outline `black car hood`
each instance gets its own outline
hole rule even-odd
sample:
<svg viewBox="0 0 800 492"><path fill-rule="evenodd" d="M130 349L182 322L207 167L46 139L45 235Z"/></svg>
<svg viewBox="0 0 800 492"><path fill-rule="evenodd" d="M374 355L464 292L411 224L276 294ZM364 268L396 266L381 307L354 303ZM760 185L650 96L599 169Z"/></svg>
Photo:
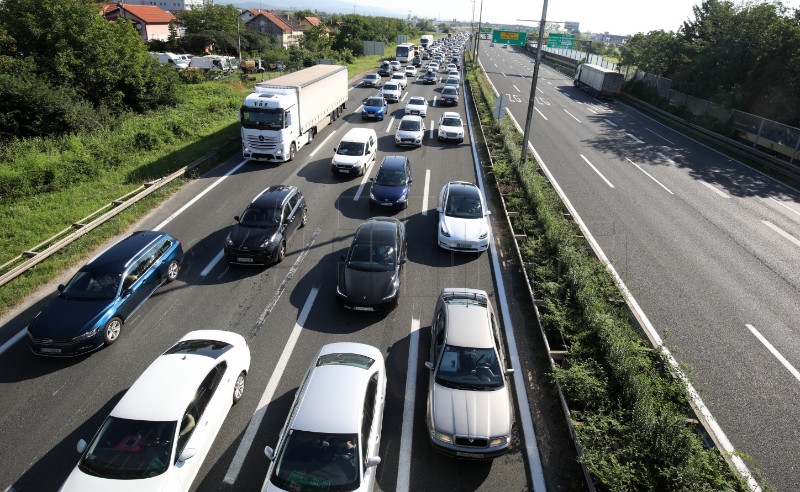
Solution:
<svg viewBox="0 0 800 492"><path fill-rule="evenodd" d="M232 247L239 249L259 250L265 241L273 237L278 230L278 227L262 228L255 228L245 227L238 225L234 225L230 233L230 238L232 242Z"/></svg>
<svg viewBox="0 0 800 492"><path fill-rule="evenodd" d="M395 274L395 270L389 271L376 272L370 271L362 271L349 268L343 268L343 272L345 291L348 300L354 304L359 305L375 305L380 303L385 295L388 287L393 281Z"/></svg>
<svg viewBox="0 0 800 492"><path fill-rule="evenodd" d="M93 328L95 324L110 306L114 303L114 299L94 300L69 300L60 296L55 298L49 303L31 326L30 331L32 335L38 338L50 338L63 339L75 337Z"/></svg>

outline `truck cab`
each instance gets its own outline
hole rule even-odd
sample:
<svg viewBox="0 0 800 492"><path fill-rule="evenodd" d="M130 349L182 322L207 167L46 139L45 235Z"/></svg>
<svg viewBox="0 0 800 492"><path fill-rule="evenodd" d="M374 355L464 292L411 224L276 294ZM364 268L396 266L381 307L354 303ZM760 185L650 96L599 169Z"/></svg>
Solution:
<svg viewBox="0 0 800 492"><path fill-rule="evenodd" d="M243 157L254 160L281 161L291 160L294 156L297 146L292 147L291 144L297 135L297 129L293 122L296 118L297 99L294 94L263 94L259 92L254 92L246 97L240 110L240 118L243 134ZM245 130L257 130L254 135Z"/></svg>

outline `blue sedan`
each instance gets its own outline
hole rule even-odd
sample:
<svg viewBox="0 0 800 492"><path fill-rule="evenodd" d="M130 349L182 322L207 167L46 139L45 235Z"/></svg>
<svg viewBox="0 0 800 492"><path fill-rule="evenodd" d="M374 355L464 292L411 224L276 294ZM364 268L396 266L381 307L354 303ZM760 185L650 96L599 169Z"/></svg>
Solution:
<svg viewBox="0 0 800 492"><path fill-rule="evenodd" d="M28 328L29 347L34 354L46 356L74 356L88 353L115 342L121 334L123 325L158 287L177 278L184 256L180 241L166 234L156 231L138 231L117 243L84 265L67 284L58 286L59 294L37 316Z"/></svg>
<svg viewBox="0 0 800 492"><path fill-rule="evenodd" d="M385 156L372 182L370 193L370 205L380 207L406 208L412 180L412 173L410 160L403 156Z"/></svg>
<svg viewBox="0 0 800 492"><path fill-rule="evenodd" d="M381 121L384 119L388 106L388 104L382 96L372 96L366 99L362 112L362 119L376 119Z"/></svg>

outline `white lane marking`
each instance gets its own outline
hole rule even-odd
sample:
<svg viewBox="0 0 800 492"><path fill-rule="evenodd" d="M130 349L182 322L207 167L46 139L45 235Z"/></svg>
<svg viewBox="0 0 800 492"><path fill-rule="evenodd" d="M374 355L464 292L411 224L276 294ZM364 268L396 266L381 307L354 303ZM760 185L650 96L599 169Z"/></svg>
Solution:
<svg viewBox="0 0 800 492"><path fill-rule="evenodd" d="M423 198L422 205L422 215L427 217L428 209L429 190L431 171L430 173L430 169L426 169Z"/></svg>
<svg viewBox="0 0 800 492"><path fill-rule="evenodd" d="M17 342L26 336L27 330L27 326L24 328L1 346L0 347L0 355L1 355Z"/></svg>
<svg viewBox="0 0 800 492"><path fill-rule="evenodd" d="M501 73L504 77L508 77L507 76L505 73L501 71Z"/></svg>
<svg viewBox="0 0 800 492"><path fill-rule="evenodd" d="M493 83L490 78L486 77L489 82L491 86L496 97L499 97L499 93ZM486 71L483 66L483 65L479 59L478 62L478 63L481 68L485 73Z"/></svg>
<svg viewBox="0 0 800 492"><path fill-rule="evenodd" d="M792 375L796 380L800 381L800 373L777 349L753 326L747 323L746 326L749 330L778 360Z"/></svg>
<svg viewBox="0 0 800 492"><path fill-rule="evenodd" d="M675 143L656 132L647 128L644 129L647 131L648 131L653 134L667 142L672 145L676 145Z"/></svg>
<svg viewBox="0 0 800 492"><path fill-rule="evenodd" d="M351 87L352 88L348 89L348 92L360 86L360 83L356 85Z"/></svg>
<svg viewBox="0 0 800 492"><path fill-rule="evenodd" d="M619 126L618 125L611 121L607 119L603 119L603 121L607 123L609 125L615 127Z"/></svg>
<svg viewBox="0 0 800 492"><path fill-rule="evenodd" d="M551 85L553 84L549 81L547 81L545 82L549 85Z"/></svg>
<svg viewBox="0 0 800 492"><path fill-rule="evenodd" d="M392 127L396 117L392 116L388 125L385 131L386 133L390 132L391 128Z"/></svg>
<svg viewBox="0 0 800 492"><path fill-rule="evenodd" d="M780 201L772 197L768 198L773 201L777 204L783 207L796 214L800 215L800 212Z"/></svg>
<svg viewBox="0 0 800 492"><path fill-rule="evenodd" d="M498 67L497 64L495 64L493 65L497 68Z"/></svg>
<svg viewBox="0 0 800 492"><path fill-rule="evenodd" d="M542 112L539 109L534 106L534 110L536 110L544 120L548 120L548 118L544 116Z"/></svg>
<svg viewBox="0 0 800 492"><path fill-rule="evenodd" d="M433 119L431 119L430 134L430 138L432 138L434 137L435 125L435 120Z"/></svg>
<svg viewBox="0 0 800 492"><path fill-rule="evenodd" d="M628 158L626 158L626 160L635 166L641 171L649 177L660 186L669 193L674 195L674 193L649 173L646 171L639 165Z"/></svg>
<svg viewBox="0 0 800 492"><path fill-rule="evenodd" d="M201 198L208 193L229 176L235 172L248 162L247 158L241 162L218 179L180 208L155 227L153 230L159 231L170 222L180 215Z"/></svg>
<svg viewBox="0 0 800 492"><path fill-rule="evenodd" d="M718 189L714 186L702 180L698 180L701 184L705 186L720 196L727 199L731 197L727 194Z"/></svg>
<svg viewBox="0 0 800 492"><path fill-rule="evenodd" d="M437 97L439 96L434 96L434 98L432 102L432 106L435 107L437 106Z"/></svg>
<svg viewBox="0 0 800 492"><path fill-rule="evenodd" d="M230 485L234 484L252 444L256 434L265 415L268 405L272 399L298 339L318 292L318 288L314 287L311 291L292 331L264 392L258 404L255 412L242 438L241 442L222 482Z"/></svg>
<svg viewBox="0 0 800 492"><path fill-rule="evenodd" d="M364 107L363 103L362 105L361 105L353 111L353 114L360 112Z"/></svg>
<svg viewBox="0 0 800 492"><path fill-rule="evenodd" d="M400 101L403 101L408 94L407 92L405 93L404 93L402 97L401 96Z"/></svg>
<svg viewBox="0 0 800 492"><path fill-rule="evenodd" d="M207 276L208 274L224 256L224 250L223 248L212 260L200 273L200 278Z"/></svg>
<svg viewBox="0 0 800 492"><path fill-rule="evenodd" d="M776 225L769 221L763 220L762 223L763 223L774 231L776 232L793 243L800 248L800 240Z"/></svg>
<svg viewBox="0 0 800 492"><path fill-rule="evenodd" d="M564 108L562 108L565 112L579 123L581 123L581 122L578 118L573 115L567 110Z"/></svg>
<svg viewBox="0 0 800 492"><path fill-rule="evenodd" d="M626 137L627 136L633 140L638 143L644 143L640 139L629 133L626 133Z"/></svg>
<svg viewBox="0 0 800 492"><path fill-rule="evenodd" d="M514 85L512 83L512 87L514 87L514 88L517 92L521 92L519 88L518 88Z"/></svg>
<svg viewBox="0 0 800 492"><path fill-rule="evenodd" d="M332 130L332 131L309 155L309 157L313 157L320 149L324 147L327 142L333 137L333 135L336 131L337 130Z"/></svg>
<svg viewBox="0 0 800 492"><path fill-rule="evenodd" d="M410 484L410 473L411 463L415 397L418 359L420 320L412 318L409 341L409 350L407 366L401 436L401 444L399 458L397 480L395 490L399 492L408 492Z"/></svg>
<svg viewBox="0 0 800 492"><path fill-rule="evenodd" d="M369 178L371 169L367 169L365 168L361 181L357 190L354 196L353 201L358 201L367 181Z"/></svg>
<svg viewBox="0 0 800 492"><path fill-rule="evenodd" d="M584 155L580 154L580 156L608 185L612 188L614 188L614 185L607 179L605 177Z"/></svg>
<svg viewBox="0 0 800 492"><path fill-rule="evenodd" d="M543 93L545 92L538 87L536 88L539 92Z"/></svg>
<svg viewBox="0 0 800 492"><path fill-rule="evenodd" d="M666 156L662 153L658 152L656 152L656 156L657 155L671 164L671 165L675 165L675 162Z"/></svg>

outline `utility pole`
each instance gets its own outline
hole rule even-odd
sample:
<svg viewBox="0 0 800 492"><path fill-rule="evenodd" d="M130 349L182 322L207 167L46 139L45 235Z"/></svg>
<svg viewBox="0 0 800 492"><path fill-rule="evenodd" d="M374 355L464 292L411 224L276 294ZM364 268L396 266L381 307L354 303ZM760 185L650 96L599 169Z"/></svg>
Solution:
<svg viewBox="0 0 800 492"><path fill-rule="evenodd" d="M543 39L545 27L547 10L548 0L544 0L541 20L539 29L537 50L530 95L523 139L523 147L522 147L520 164L524 164L527 158L528 144L530 136L533 112L536 93L536 87L538 79L538 75L543 49Z"/></svg>
<svg viewBox="0 0 800 492"><path fill-rule="evenodd" d="M478 28L478 32L476 37L474 55L473 59L477 65L478 49L480 41L481 36L482 14L482 8L483 0L481 0L480 7L479 19Z"/></svg>

